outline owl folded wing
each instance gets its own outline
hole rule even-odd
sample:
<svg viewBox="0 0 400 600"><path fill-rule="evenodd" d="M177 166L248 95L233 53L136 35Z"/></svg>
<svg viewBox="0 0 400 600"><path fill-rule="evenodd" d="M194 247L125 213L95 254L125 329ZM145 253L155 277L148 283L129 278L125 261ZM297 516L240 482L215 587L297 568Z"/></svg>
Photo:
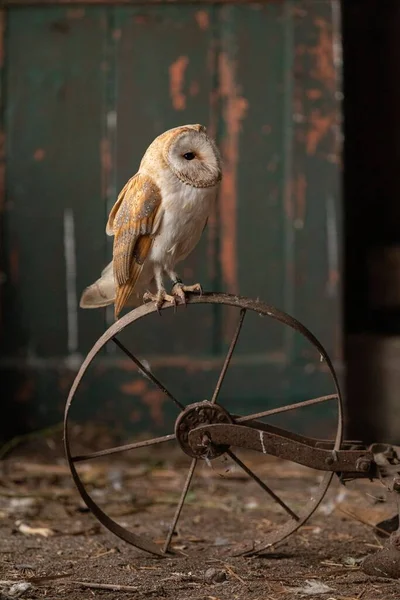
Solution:
<svg viewBox="0 0 400 600"><path fill-rule="evenodd" d="M157 185L149 176L138 173L127 182L110 213L106 228L106 234L114 235L113 256L113 268L116 287L115 314L116 319L131 294L135 286L153 242L154 237L160 224L162 214L161 205L161 193Z"/></svg>

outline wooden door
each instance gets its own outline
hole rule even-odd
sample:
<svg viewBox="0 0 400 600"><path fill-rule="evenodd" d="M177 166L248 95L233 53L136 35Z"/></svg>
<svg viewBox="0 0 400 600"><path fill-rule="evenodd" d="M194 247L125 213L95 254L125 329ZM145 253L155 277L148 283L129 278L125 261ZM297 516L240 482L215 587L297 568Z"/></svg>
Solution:
<svg viewBox="0 0 400 600"><path fill-rule="evenodd" d="M1 282L2 380L9 388L10 409L22 422L14 427L35 428L60 419L69 386L84 355L112 321L112 311L83 311L76 307L81 291L96 278L112 252L104 231L107 215L125 181L136 172L142 153L153 138L166 129L183 123L202 122L216 138L224 159L224 175L217 210L198 248L181 269L186 281L200 280L206 289L258 297L301 319L322 341L340 368L341 354L340 247L341 232L340 185L340 38L338 4L335 0L309 0L250 3L91 3L86 6L38 1L28 7L23 0L15 0L1 9L2 37L2 229L2 278ZM124 334L123 340L187 403L209 397L234 327L232 314L195 306L178 318L171 314L145 321ZM253 316L247 319L232 368L222 390L222 400L253 408L302 399L331 391L325 367L305 343L289 331ZM136 428L159 428L175 413L150 383L129 366L123 356L109 348L96 363L82 389L81 416L94 409L102 419ZM321 423L328 416L325 408L308 413Z"/></svg>

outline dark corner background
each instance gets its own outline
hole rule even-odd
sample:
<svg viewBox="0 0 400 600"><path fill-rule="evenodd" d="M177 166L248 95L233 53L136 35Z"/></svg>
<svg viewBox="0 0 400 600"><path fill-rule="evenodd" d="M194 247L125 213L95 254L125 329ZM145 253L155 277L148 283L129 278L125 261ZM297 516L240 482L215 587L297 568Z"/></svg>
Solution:
<svg viewBox="0 0 400 600"><path fill-rule="evenodd" d="M400 80L398 73L400 62L400 3L395 0L384 2L377 0L352 0L342 2L344 69L344 177L345 266L344 299L348 411L350 420L350 434L374 441L391 440L398 443L400 439L399 369L400 365L400 184L399 170L400 160Z"/></svg>

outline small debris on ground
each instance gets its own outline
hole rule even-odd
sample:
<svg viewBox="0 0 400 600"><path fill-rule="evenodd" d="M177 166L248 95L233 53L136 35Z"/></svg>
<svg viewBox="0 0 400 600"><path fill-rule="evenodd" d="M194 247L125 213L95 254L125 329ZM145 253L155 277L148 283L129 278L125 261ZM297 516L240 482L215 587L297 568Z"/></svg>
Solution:
<svg viewBox="0 0 400 600"><path fill-rule="evenodd" d="M211 568L207 569L204 575L204 581L209 584L220 583L226 580L226 572L223 570L214 568Z"/></svg>
<svg viewBox="0 0 400 600"><path fill-rule="evenodd" d="M293 593L310 596L313 595L327 594L334 591L331 587L319 581L311 580L306 580L304 586L295 588L297 587L287 588Z"/></svg>
<svg viewBox="0 0 400 600"><path fill-rule="evenodd" d="M160 560L130 546L103 528L86 508L76 489L64 459L61 436L59 432L49 441L35 440L7 451L6 457L0 464L0 600L32 599L80 600L84 598L156 600L292 600L310 597L325 600L399 600L398 580L389 579L387 567L366 574L363 570L387 544L375 525L393 517L396 509L389 496L377 502L371 500L379 495L379 484L363 480L346 484L346 494L336 478L324 501L323 507L294 535L278 546L267 550L262 556L243 557L278 523L284 523L288 517L256 484L231 467L230 463L214 461L211 470L200 461L172 544L182 550L182 556ZM78 466L90 494L112 518L138 535L145 535L162 546L176 507L191 459L171 448L158 448L88 461ZM240 457L294 510L301 511L320 481L320 473L266 456L240 453ZM79 455L117 445L116 440L94 430L85 438L84 430L77 428L74 452Z"/></svg>
<svg viewBox="0 0 400 600"><path fill-rule="evenodd" d="M20 520L17 520L15 523L17 530L25 535L38 535L46 538L55 534L53 530L47 527L33 527L27 524Z"/></svg>

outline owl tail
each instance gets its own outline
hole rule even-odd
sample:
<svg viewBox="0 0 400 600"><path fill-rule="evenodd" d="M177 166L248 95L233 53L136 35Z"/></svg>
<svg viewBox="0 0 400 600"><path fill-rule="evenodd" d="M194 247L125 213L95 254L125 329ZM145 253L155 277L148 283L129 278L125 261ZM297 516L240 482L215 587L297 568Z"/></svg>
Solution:
<svg viewBox="0 0 400 600"><path fill-rule="evenodd" d="M134 284L128 282L119 288L116 298L115 303L115 308L114 312L116 320L118 318L119 314L124 307L127 306L128 300L131 296L134 290Z"/></svg>
<svg viewBox="0 0 400 600"><path fill-rule="evenodd" d="M141 305L141 299L142 289L134 290L132 285L128 283L117 295L113 270L112 260L103 270L99 279L85 289L82 294L80 301L80 307L86 309L91 309L105 307L115 303L117 315L124 306L132 308Z"/></svg>
<svg viewBox="0 0 400 600"><path fill-rule="evenodd" d="M119 314L124 307L140 305L139 295L140 297L140 284L138 287L138 280L142 272L142 265L133 262L131 269L131 278L117 289L115 301L115 309L114 311L116 320L118 318Z"/></svg>
<svg viewBox="0 0 400 600"><path fill-rule="evenodd" d="M96 280L93 284L87 287L83 292L80 301L80 307L84 309L105 307L114 303L116 294L113 271L113 265L111 261L101 273L100 278Z"/></svg>

